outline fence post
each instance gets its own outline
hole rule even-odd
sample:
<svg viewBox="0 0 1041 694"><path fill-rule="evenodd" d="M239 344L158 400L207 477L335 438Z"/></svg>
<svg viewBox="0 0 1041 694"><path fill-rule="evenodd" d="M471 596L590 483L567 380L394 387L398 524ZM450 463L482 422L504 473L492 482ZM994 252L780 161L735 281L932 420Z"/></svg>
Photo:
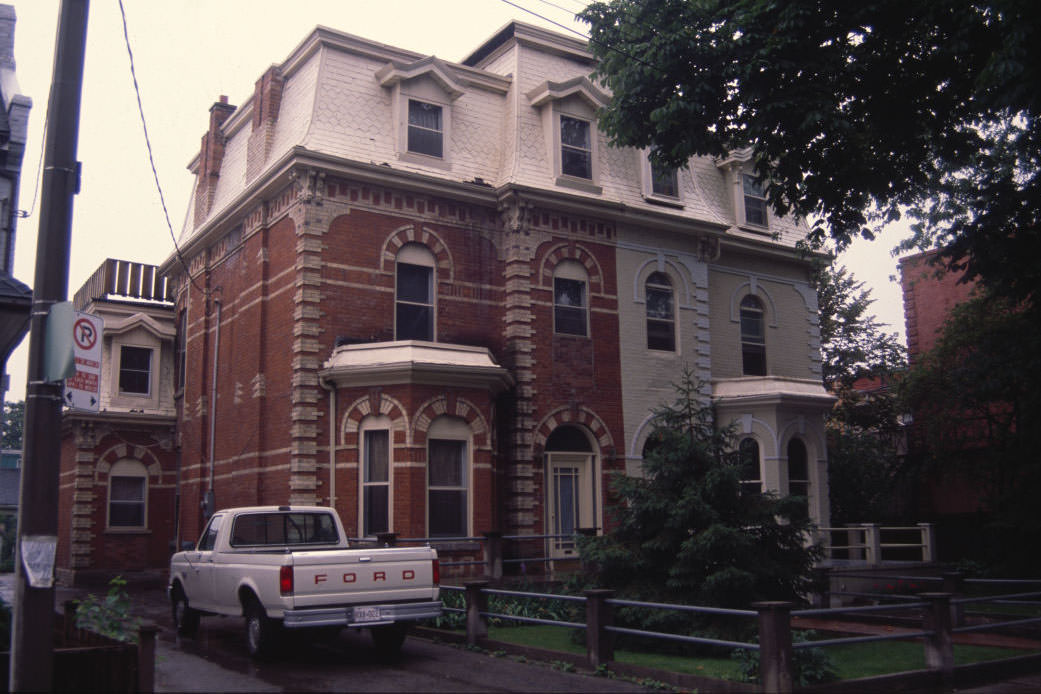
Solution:
<svg viewBox="0 0 1041 694"><path fill-rule="evenodd" d="M780 601L753 602L752 607L758 611L760 663L759 667L761 691L770 694L787 694L793 690L792 667L792 638L790 620L790 614L792 603Z"/></svg>
<svg viewBox="0 0 1041 694"><path fill-rule="evenodd" d="M882 560L881 549L881 541L880 525L872 523L863 523L866 549L866 560L868 564L875 565L880 564Z"/></svg>
<svg viewBox="0 0 1041 694"><path fill-rule="evenodd" d="M606 665L613 661L613 634L605 629L613 625L613 607L606 601L614 596L614 591L607 589L590 589L583 592L586 598L586 632L587 654L588 663L594 670L602 665Z"/></svg>
<svg viewBox="0 0 1041 694"><path fill-rule="evenodd" d="M943 573L943 578L942 591L949 594L954 598L956 598L964 595L964 587L963 582L964 576L963 572L953 571ZM964 625L964 606L960 603L955 603L952 599L950 614L952 626L957 627Z"/></svg>
<svg viewBox="0 0 1041 694"><path fill-rule="evenodd" d="M922 555L922 561L930 563L936 561L935 552L935 528L933 523L917 523L921 533Z"/></svg>
<svg viewBox="0 0 1041 694"><path fill-rule="evenodd" d="M481 614L487 612L487 595L481 591L489 586L489 581L482 579L464 581L466 609L466 639L469 646L476 646L479 640L487 636L487 619Z"/></svg>
<svg viewBox="0 0 1041 694"><path fill-rule="evenodd" d="M147 622L140 625L138 631L138 643L137 648L138 660L137 664L138 672L138 678L137 687L138 691L146 694L154 692L155 653L156 649L156 636L158 628L153 622Z"/></svg>
<svg viewBox="0 0 1041 694"><path fill-rule="evenodd" d="M491 581L496 582L501 581L503 573L503 560L502 537L503 535L501 531L487 531L483 534L486 539L484 546L484 557L487 575Z"/></svg>
<svg viewBox="0 0 1041 694"><path fill-rule="evenodd" d="M954 663L953 654L953 641L951 629L950 593L921 593L921 597L929 603L923 618L923 630L931 632L925 639L925 659L927 668L939 671L945 687L949 685L952 679Z"/></svg>

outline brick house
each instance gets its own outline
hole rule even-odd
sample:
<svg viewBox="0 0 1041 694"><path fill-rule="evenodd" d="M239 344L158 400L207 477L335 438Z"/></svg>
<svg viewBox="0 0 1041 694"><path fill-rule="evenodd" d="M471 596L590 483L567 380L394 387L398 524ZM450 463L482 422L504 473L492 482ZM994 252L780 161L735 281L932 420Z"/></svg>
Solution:
<svg viewBox="0 0 1041 694"><path fill-rule="evenodd" d="M173 389L174 341L174 314L167 283L154 266L108 259L74 295L74 309L99 316L104 320L99 411L66 410L63 415L59 496L59 538L55 572L59 582L68 585L106 579L114 574L166 566L175 534L178 452L176 446L176 413Z"/></svg>
<svg viewBox="0 0 1041 694"><path fill-rule="evenodd" d="M943 270L941 265L934 264L939 251L931 250L903 257L899 261L904 308L909 363L912 367L935 346L953 309L971 298L976 288L974 282L960 282L961 274ZM931 520L944 520L939 529L952 537L951 546L959 546L954 537L963 536L961 525L969 528L980 523L976 513L985 510L977 483L953 472L938 471L920 482L916 497L916 512L920 518ZM920 424L912 424L909 434L912 454L922 455L924 443ZM960 532L950 532L947 528L954 526Z"/></svg>
<svg viewBox="0 0 1041 694"><path fill-rule="evenodd" d="M259 76L252 98L236 108L223 98L213 105L199 152L189 167L197 179L179 249L160 269L172 281L178 339L174 389L181 456L179 539L195 539L207 508L249 504L327 504L337 508L351 536L368 537L387 531L406 537L464 538L494 529L510 534L564 534L609 523L611 473L639 471L653 407L673 397L671 385L686 365L711 387L724 423L734 423L749 461L746 484L808 496L811 515L825 526L829 518L823 416L833 402L822 386L816 299L807 262L794 247L807 231L797 220L774 217L753 178L747 151L720 160L696 159L683 171L658 171L640 150L611 148L596 127L596 110L611 97L589 80L595 61L583 42L514 21L456 64L324 28L315 29L286 59ZM554 558L573 556L573 543L560 537L544 548Z"/></svg>

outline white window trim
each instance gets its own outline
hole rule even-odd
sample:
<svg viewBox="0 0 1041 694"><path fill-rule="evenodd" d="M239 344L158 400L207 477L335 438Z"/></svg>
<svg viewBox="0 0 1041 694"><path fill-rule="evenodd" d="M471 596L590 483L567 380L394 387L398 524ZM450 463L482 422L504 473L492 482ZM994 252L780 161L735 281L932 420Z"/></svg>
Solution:
<svg viewBox="0 0 1041 694"><path fill-rule="evenodd" d="M654 320L665 323L665 319L651 318L648 312L650 304L648 297L648 286L653 275L659 273L665 276L669 282L668 290L672 296L672 316L670 320L672 327L673 350L666 350L653 348L645 344L647 351L653 354L675 355L680 352L679 322L678 318L679 306L678 293L676 287L676 280L668 272L661 270L654 270L647 274L643 281L644 301L644 319L645 337L649 338L649 321ZM653 288L659 290L667 289L664 285L655 284Z"/></svg>
<svg viewBox="0 0 1041 694"><path fill-rule="evenodd" d="M555 267L553 275L553 284L551 288L551 300L553 315L553 330L555 335L578 338L591 338L591 326L590 313L591 307L590 284L587 271L582 264L574 260L566 260L561 262ZM584 289L584 304L585 334L581 335L565 332L558 332L556 322L556 308L557 310L555 282L558 278L583 282Z"/></svg>
<svg viewBox="0 0 1041 694"><path fill-rule="evenodd" d="M431 250L421 243L415 242L410 242L402 246L395 257L394 288L394 331L395 339L404 339L398 337L397 307L398 303L397 289L398 285L398 264L402 263L430 268L429 294L431 310L431 332L429 342L436 342L437 330L437 290L438 284L436 259ZM417 305L412 302L405 302Z"/></svg>
<svg viewBox="0 0 1041 694"><path fill-rule="evenodd" d="M126 343L117 343L119 348L114 376L115 376L115 392L121 397L147 399L151 400L154 396L156 372L156 363L158 350L155 345L145 345ZM121 386L122 362L123 349L127 347L146 350L150 352L148 380L148 390L144 393L122 390Z"/></svg>
<svg viewBox="0 0 1041 694"><path fill-rule="evenodd" d="M742 215L740 225L754 229L761 230L769 228L769 207L766 196L765 184L759 184L762 189L762 197L750 196L763 201L763 216L764 220L762 224L749 221L746 203L746 194L744 190L745 179L751 179L755 181L754 173L742 172L738 175L740 190L740 199Z"/></svg>
<svg viewBox="0 0 1041 694"><path fill-rule="evenodd" d="M137 532L148 530L149 496L149 476L147 468L142 462L132 459L122 459L113 464L109 471L106 486L106 531L117 532ZM143 479L143 513L141 525L112 525L111 518L112 496L112 480L116 477L131 477Z"/></svg>
<svg viewBox="0 0 1041 694"><path fill-rule="evenodd" d="M655 192L653 188L653 168L649 158L650 150L644 149L639 151L642 191L644 199L649 202L677 208L683 208L684 204L682 200L683 192L679 169L675 169L677 196L671 196Z"/></svg>
<svg viewBox="0 0 1041 694"><path fill-rule="evenodd" d="M401 103L399 110L401 114L398 137L398 158L403 161L446 169L451 169L450 155L451 127L451 103L424 96L417 96L402 92L399 98ZM438 157L419 152L408 150L409 112L409 101L416 101L437 106L441 109L442 123L442 156Z"/></svg>
<svg viewBox="0 0 1041 694"><path fill-rule="evenodd" d="M587 115L560 108L555 103L550 110L552 121L553 157L554 171L557 185L597 194L602 194L602 188L599 184L600 178L599 149L599 133L595 120ZM562 116L587 123L589 127L590 149L590 164L591 178L587 178L566 174L562 170L562 153L563 145L561 131L561 120Z"/></svg>
<svg viewBox="0 0 1041 694"><path fill-rule="evenodd" d="M427 431L427 459L429 465L429 441L434 440L440 440L459 441L463 442L463 468L464 482L463 487L466 498L466 519L464 531L465 536L470 537L473 533L473 476L474 468L472 431L467 423L458 417L448 416L441 416L434 419ZM426 491L425 495L427 536L430 536L430 499L429 468L425 477Z"/></svg>
<svg viewBox="0 0 1041 694"><path fill-rule="evenodd" d="M390 418L385 415L366 416L359 425L358 434L358 510L357 533L358 537L364 537L365 523L365 506L364 497L366 457L367 453L365 446L365 433L371 431L386 431L388 438L388 501L387 505L388 523L387 532L394 532L394 432Z"/></svg>

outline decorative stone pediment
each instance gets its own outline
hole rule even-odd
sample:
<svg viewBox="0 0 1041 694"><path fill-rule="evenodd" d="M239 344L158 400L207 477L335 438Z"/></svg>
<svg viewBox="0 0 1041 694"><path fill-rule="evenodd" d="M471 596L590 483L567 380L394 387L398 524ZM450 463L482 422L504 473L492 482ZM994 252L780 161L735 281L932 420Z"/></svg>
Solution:
<svg viewBox="0 0 1041 694"><path fill-rule="evenodd" d="M105 332L106 336L125 334L137 328L142 328L160 340L173 340L176 330L172 324L161 323L152 317L142 313L136 313L128 317L117 321L105 320Z"/></svg>
<svg viewBox="0 0 1041 694"><path fill-rule="evenodd" d="M586 76L580 76L562 82L546 81L529 91L526 95L533 106L540 107L548 103L576 96L593 109L598 109L606 105L610 100L610 96L598 88Z"/></svg>
<svg viewBox="0 0 1041 694"><path fill-rule="evenodd" d="M453 78L450 67L443 61L435 56L430 56L406 65L391 62L376 72L376 77L381 86L390 88L409 81L424 77L428 78L437 84L452 101L458 98L465 92L458 81Z"/></svg>

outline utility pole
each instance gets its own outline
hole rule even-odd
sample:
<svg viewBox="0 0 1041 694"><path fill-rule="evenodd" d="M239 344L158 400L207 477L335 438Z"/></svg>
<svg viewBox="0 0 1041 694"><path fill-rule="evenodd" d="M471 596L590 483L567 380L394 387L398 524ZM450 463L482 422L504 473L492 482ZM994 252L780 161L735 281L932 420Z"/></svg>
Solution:
<svg viewBox="0 0 1041 694"><path fill-rule="evenodd" d="M60 382L46 381L46 342L47 318L52 306L67 299L73 197L79 189L79 164L76 160L81 92L89 0L62 0L56 39L52 84L48 104L40 219L31 320L22 477L19 503L18 542L9 687L12 692L51 691L53 687L54 553L57 542L62 390ZM36 571L26 571L26 558L32 556Z"/></svg>

